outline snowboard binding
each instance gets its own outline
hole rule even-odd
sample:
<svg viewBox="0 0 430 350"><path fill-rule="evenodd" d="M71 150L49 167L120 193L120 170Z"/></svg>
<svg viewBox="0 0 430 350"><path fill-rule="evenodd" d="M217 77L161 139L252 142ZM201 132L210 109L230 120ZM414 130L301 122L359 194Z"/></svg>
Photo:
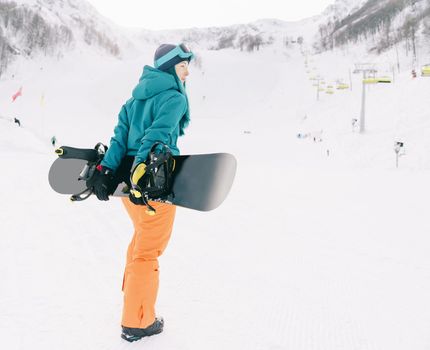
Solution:
<svg viewBox="0 0 430 350"><path fill-rule="evenodd" d="M147 214L151 215L155 215L156 211L149 203L150 200L154 201L169 202L169 196L173 196L172 190L173 180L173 173L175 169L175 161L171 152L168 146L160 142L156 142L151 148L148 158L143 167L141 164L136 164L131 173L130 180L132 188L130 191L134 198L147 207ZM156 153L157 148L161 148L161 151Z"/></svg>
<svg viewBox="0 0 430 350"><path fill-rule="evenodd" d="M133 168L130 178L130 188L126 185L122 190L123 193L130 193L139 200L139 204L146 206L148 215L154 215L156 211L149 203L149 201L169 202L169 198L173 198L172 188L173 182L173 172L175 169L175 161L171 152L168 146L160 142L156 142L151 148L147 161L145 163L144 173L137 180L133 181L133 176L134 170L140 165L138 164ZM81 149L65 146L56 149L55 152L59 158L68 159L79 159L87 162L83 168L79 175L78 181L85 181L87 187L82 191L73 195L69 198L72 202L85 200L91 196L94 192L93 185L94 175L108 148L107 146L101 143L97 143L94 149ZM125 170L121 169L120 174ZM129 159L125 163L129 163Z"/></svg>
<svg viewBox="0 0 430 350"><path fill-rule="evenodd" d="M108 148L107 146L100 142L95 145L94 149L81 149L65 146L56 149L55 152L59 158L68 159L79 159L87 161L79 176L78 181L85 181L88 187L83 191L77 194L73 194L69 199L73 202L78 201L82 201L88 198L93 192L93 188L91 185L92 180L97 167L102 160Z"/></svg>

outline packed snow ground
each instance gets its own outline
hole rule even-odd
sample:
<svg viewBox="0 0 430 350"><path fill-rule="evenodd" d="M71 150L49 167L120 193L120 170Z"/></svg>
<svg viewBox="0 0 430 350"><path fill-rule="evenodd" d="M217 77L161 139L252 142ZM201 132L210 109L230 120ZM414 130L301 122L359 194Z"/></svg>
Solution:
<svg viewBox="0 0 430 350"><path fill-rule="evenodd" d="M132 234L131 222L118 199L103 203L95 199L73 204L50 189L47 180L48 169L55 156L48 139L55 134L59 144L90 148L99 141L108 142L120 108L138 80L144 62L150 62L152 49L134 61L119 61L73 54L58 62L18 63L1 83L0 140L1 179L0 304L0 348L5 349L242 349L301 350L322 349L423 350L430 348L430 273L428 199L430 195L430 112L428 106L430 78L411 79L407 70L400 73L394 84L368 87L367 134L352 133L351 120L359 115L361 89L358 76L353 76L353 91L336 91L333 96L322 93L318 102L299 49L266 50L251 54L234 51L201 52L202 68L193 67L188 84L193 122L180 144L183 153L232 152L238 159L238 174L230 196L220 208L207 214L179 208L171 241L161 260L161 283L157 310L166 320L165 333L130 345L119 338L122 301L121 287L126 249ZM316 70L329 79L349 79L347 69L353 63L347 56L327 54L313 58ZM406 154L395 169L394 140L405 141ZM323 142L297 138L298 132L321 136ZM9 97L23 85L23 96L12 103ZM22 129L10 122L10 117L20 117Z"/></svg>

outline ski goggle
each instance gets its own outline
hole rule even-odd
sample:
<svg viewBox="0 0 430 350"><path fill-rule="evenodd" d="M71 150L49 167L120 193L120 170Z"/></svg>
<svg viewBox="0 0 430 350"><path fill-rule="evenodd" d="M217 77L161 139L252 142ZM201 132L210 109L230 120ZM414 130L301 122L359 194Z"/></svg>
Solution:
<svg viewBox="0 0 430 350"><path fill-rule="evenodd" d="M155 68L158 68L173 58L177 56L184 59L185 60L191 60L194 56L194 54L187 48L185 44L180 44L166 54L155 61Z"/></svg>

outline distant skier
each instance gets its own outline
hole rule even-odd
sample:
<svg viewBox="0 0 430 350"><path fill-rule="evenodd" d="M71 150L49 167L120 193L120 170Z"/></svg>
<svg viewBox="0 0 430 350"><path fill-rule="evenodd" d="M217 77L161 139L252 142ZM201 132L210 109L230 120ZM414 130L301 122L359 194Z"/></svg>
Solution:
<svg viewBox="0 0 430 350"><path fill-rule="evenodd" d="M353 133L357 127L357 125L358 119L354 118L353 118L351 122L352 128Z"/></svg>
<svg viewBox="0 0 430 350"><path fill-rule="evenodd" d="M56 146L56 142L57 140L55 136L56 135L52 136L51 141L52 146L55 147Z"/></svg>
<svg viewBox="0 0 430 350"><path fill-rule="evenodd" d="M122 106L110 145L98 170L94 186L94 192L99 200L108 200L110 195L114 190L114 176L130 178L130 174L119 174L122 170L121 164L125 155L135 156L131 175L131 185L136 185L143 176L146 169L145 161L154 143L158 141L167 145L174 155L178 155L177 140L184 132L190 121L188 100L185 86L189 63L194 54L184 45L162 44L156 51L154 57L154 68L145 66L138 85L134 89L131 98ZM149 215L144 204L141 192L135 187L128 198L123 198L123 203L134 225L134 236L128 248L126 265L123 282L124 302L122 318L122 338L130 342L162 332L164 324L163 319L155 316L155 305L159 284L158 258L167 246L172 231L176 210L176 206L154 202L149 202L156 210L156 216Z"/></svg>
<svg viewBox="0 0 430 350"><path fill-rule="evenodd" d="M20 120L15 117L14 119L14 123L16 123L20 128L21 125Z"/></svg>

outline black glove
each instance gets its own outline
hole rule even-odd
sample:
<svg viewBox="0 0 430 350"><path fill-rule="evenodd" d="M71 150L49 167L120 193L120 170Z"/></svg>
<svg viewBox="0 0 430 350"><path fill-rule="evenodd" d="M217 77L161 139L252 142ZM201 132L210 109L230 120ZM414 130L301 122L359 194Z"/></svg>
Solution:
<svg viewBox="0 0 430 350"><path fill-rule="evenodd" d="M100 201L101 200L105 201L109 200L109 195L113 193L114 177L112 170L108 168L99 165L96 169L94 175L93 183L92 184L94 193Z"/></svg>

